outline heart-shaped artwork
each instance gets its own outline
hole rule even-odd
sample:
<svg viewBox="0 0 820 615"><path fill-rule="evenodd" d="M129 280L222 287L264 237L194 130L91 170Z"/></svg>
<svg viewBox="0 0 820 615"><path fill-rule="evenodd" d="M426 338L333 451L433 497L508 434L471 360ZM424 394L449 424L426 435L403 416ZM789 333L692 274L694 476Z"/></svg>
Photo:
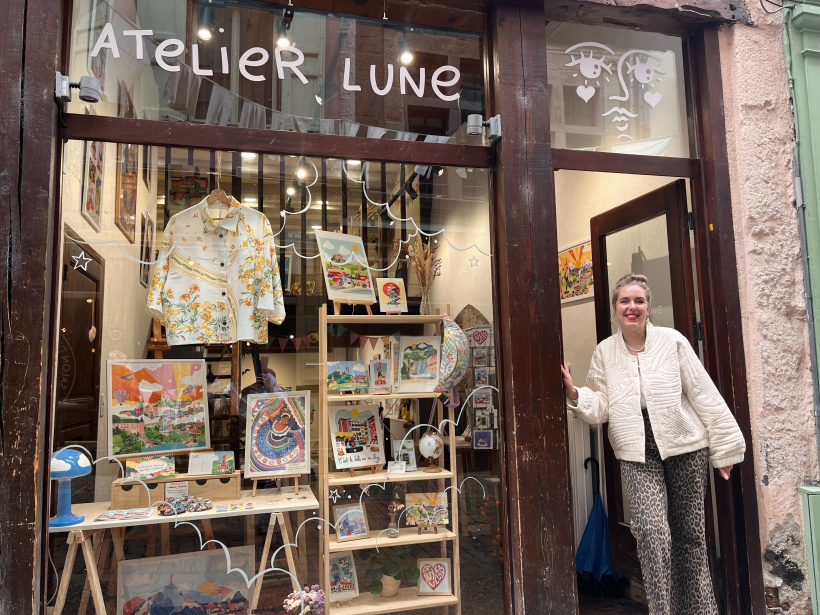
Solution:
<svg viewBox="0 0 820 615"><path fill-rule="evenodd" d="M477 345L482 345L488 338L489 334L487 330L480 330L472 332L472 335L474 340Z"/></svg>
<svg viewBox="0 0 820 615"><path fill-rule="evenodd" d="M424 564L421 569L421 573L424 580L431 590L435 590L445 580L447 572L446 567L443 563L437 563L435 564Z"/></svg>
<svg viewBox="0 0 820 615"><path fill-rule="evenodd" d="M657 104L661 101L662 95L658 92L645 92L644 96L645 101L652 107L655 108Z"/></svg>
<svg viewBox="0 0 820 615"><path fill-rule="evenodd" d="M579 85L576 89L577 95L586 102L590 100L595 93L595 88L591 86L587 86Z"/></svg>

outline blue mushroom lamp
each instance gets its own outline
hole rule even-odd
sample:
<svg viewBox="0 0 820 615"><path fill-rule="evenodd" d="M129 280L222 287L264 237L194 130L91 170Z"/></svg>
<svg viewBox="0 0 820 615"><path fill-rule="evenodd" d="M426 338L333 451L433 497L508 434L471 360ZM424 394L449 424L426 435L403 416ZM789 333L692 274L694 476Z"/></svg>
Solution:
<svg viewBox="0 0 820 615"><path fill-rule="evenodd" d="M90 474L93 467L87 456L75 449L64 448L52 453L50 461L50 478L58 481L58 500L56 516L48 520L51 527L64 527L78 524L84 521L84 516L73 514L71 508L71 479Z"/></svg>

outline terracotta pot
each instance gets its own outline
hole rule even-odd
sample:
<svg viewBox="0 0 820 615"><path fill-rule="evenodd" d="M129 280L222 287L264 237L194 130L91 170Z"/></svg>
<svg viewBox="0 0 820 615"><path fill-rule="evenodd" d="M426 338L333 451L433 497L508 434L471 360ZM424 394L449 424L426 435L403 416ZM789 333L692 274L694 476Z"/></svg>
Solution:
<svg viewBox="0 0 820 615"><path fill-rule="evenodd" d="M382 578L383 589L380 595L383 597L388 598L395 597L398 593L401 582L388 575L384 575Z"/></svg>

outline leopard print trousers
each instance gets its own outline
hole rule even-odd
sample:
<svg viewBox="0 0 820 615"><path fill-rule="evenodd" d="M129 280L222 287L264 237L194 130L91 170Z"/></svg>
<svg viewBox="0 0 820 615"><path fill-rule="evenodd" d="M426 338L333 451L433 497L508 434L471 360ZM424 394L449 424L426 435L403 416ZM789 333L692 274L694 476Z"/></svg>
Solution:
<svg viewBox="0 0 820 615"><path fill-rule="evenodd" d="M647 596L650 615L718 615L708 563L705 530L704 498L708 475L708 449L703 449L661 460L648 417L644 411L645 439L645 463L620 461L622 478L632 510L631 531L635 538Z"/></svg>

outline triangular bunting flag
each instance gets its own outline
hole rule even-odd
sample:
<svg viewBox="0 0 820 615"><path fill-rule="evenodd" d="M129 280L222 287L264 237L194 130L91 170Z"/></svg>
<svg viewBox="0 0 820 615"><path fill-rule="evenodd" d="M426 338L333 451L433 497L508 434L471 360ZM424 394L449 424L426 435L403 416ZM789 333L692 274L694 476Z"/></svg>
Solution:
<svg viewBox="0 0 820 615"><path fill-rule="evenodd" d="M390 336L383 336L381 339L382 343L386 352L389 348L389 346Z"/></svg>
<svg viewBox="0 0 820 615"><path fill-rule="evenodd" d="M298 351L303 341L303 338L295 338L292 340L297 351Z"/></svg>
<svg viewBox="0 0 820 615"><path fill-rule="evenodd" d="M286 347L289 340L289 338L278 338L278 342L282 351L284 351L285 347Z"/></svg>
<svg viewBox="0 0 820 615"><path fill-rule="evenodd" d="M311 337L310 335L303 337L303 340L307 348L310 348L311 341Z"/></svg>
<svg viewBox="0 0 820 615"><path fill-rule="evenodd" d="M372 348L375 349L379 339L378 337L373 337L368 339L370 343Z"/></svg>
<svg viewBox="0 0 820 615"><path fill-rule="evenodd" d="M347 331L347 328L341 325L337 325L337 336L340 335L341 335Z"/></svg>
<svg viewBox="0 0 820 615"><path fill-rule="evenodd" d="M337 326L332 324L328 326L328 331L330 336L334 337L338 334L336 333L337 329Z"/></svg>
<svg viewBox="0 0 820 615"><path fill-rule="evenodd" d="M367 343L369 339L370 338L365 337L361 337L359 341L360 347L362 347L363 348Z"/></svg>
<svg viewBox="0 0 820 615"><path fill-rule="evenodd" d="M359 335L355 333L351 332L350 333L350 345L351 345L355 344L359 337Z"/></svg>

